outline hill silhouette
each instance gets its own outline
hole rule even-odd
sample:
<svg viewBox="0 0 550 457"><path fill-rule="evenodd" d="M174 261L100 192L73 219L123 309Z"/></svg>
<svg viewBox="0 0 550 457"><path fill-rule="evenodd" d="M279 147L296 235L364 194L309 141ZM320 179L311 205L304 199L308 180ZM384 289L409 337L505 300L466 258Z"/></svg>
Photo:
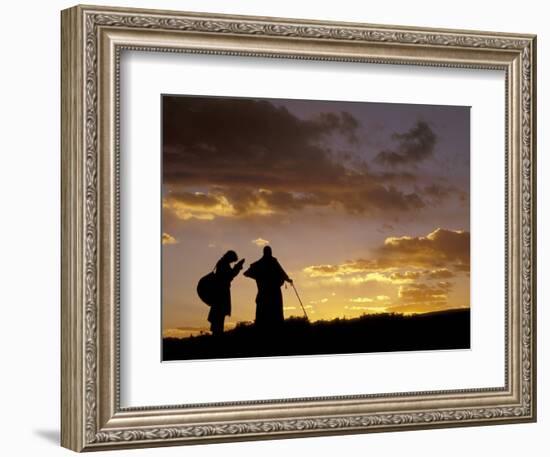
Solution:
<svg viewBox="0 0 550 457"><path fill-rule="evenodd" d="M240 323L233 329L218 337L207 334L182 338L163 338L163 361L223 358L334 354L454 349L470 349L470 309L458 309L430 313L409 315L390 313L364 315L356 318L309 322L304 318L290 318L285 320L279 331L272 333L261 332L251 323Z"/></svg>

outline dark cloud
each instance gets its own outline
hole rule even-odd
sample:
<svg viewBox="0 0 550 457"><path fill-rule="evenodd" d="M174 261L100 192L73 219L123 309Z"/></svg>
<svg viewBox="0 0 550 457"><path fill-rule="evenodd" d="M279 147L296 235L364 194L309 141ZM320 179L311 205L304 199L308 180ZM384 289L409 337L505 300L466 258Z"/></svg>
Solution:
<svg viewBox="0 0 550 457"><path fill-rule="evenodd" d="M327 207L338 208L352 214L379 212L398 212L423 208L425 203L419 193L404 189L400 186L415 179L411 173L374 173L359 153L354 153L359 125L357 119L346 111L330 111L329 101L326 112L320 112L305 119L296 116L285 107L262 99L219 98L213 97L180 97L164 96L163 101L163 183L172 191L166 198L171 201L165 206L173 209L178 206L181 213L193 218L193 212L181 210L185 207L199 208L206 220L206 207L219 209L213 216L227 215L238 216L298 210L308 207ZM412 144L413 140L408 138L406 133L401 141Z"/></svg>
<svg viewBox="0 0 550 457"><path fill-rule="evenodd" d="M434 150L437 140L437 136L426 122L422 121L418 121L415 126L405 133L396 133L391 136L397 143L397 148L384 150L377 155L375 160L380 163L391 166L414 164L421 162L433 155Z"/></svg>
<svg viewBox="0 0 550 457"><path fill-rule="evenodd" d="M197 192L176 192L178 193L171 194L168 198L169 202L171 200L182 202L191 206L199 206L207 208L213 207L217 205L220 201L213 195L208 195L203 193Z"/></svg>
<svg viewBox="0 0 550 457"><path fill-rule="evenodd" d="M425 187L424 190L424 194L430 197L435 200L440 201L456 193L457 193L457 189L453 186L448 186L436 184L432 184Z"/></svg>
<svg viewBox="0 0 550 457"><path fill-rule="evenodd" d="M263 185L271 189L283 188L300 183L305 185L331 182L335 185L345 177L345 169L334 156L335 152L325 145L323 141L334 135L344 135L347 139L354 138L357 122L350 114L334 113L321 113L311 119L301 119L292 114L287 108L276 106L267 100L206 97L168 97L163 97L163 133L164 173L165 182L178 184L231 186L237 183L254 187Z"/></svg>

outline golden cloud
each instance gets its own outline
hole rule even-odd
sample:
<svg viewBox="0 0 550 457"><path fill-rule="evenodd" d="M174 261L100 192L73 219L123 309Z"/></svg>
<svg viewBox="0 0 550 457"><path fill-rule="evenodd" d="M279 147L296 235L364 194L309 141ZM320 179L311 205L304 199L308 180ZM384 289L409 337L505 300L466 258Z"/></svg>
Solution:
<svg viewBox="0 0 550 457"><path fill-rule="evenodd" d="M269 241L264 239L260 237L252 241L252 243L259 247L263 247L269 244Z"/></svg>
<svg viewBox="0 0 550 457"><path fill-rule="evenodd" d="M441 268L436 270L428 271L426 274L427 278L430 279L447 279L455 277L455 273L454 273L447 268Z"/></svg>
<svg viewBox="0 0 550 457"><path fill-rule="evenodd" d="M392 279L391 276L382 272L371 272L364 274L350 274L347 276L339 272L332 275L328 274L309 276L315 279L320 280L322 284L331 285L348 285L357 286L368 283L374 282L397 285L410 283L413 281L409 279ZM307 269L303 270L307 273Z"/></svg>
<svg viewBox="0 0 550 457"><path fill-rule="evenodd" d="M383 302L391 300L392 299L388 296L384 295L378 295L374 297L356 297L349 299L350 302L355 303L368 303L379 302Z"/></svg>
<svg viewBox="0 0 550 457"><path fill-rule="evenodd" d="M376 255L373 259L350 260L339 264L325 264L309 266L303 269L308 276L328 284L362 285L371 281L396 286L397 298L394 302L388 295L370 296L360 296L348 299L351 304L347 309L360 310L371 312L380 302L387 311L408 313L432 311L449 308L449 294L453 286L448 280L465 271L469 271L470 253L469 233L465 231L438 228L424 236L387 237L383 245L373 251Z"/></svg>
<svg viewBox="0 0 550 457"><path fill-rule="evenodd" d="M410 278L402 278L396 277L392 274L388 275L383 273L375 272L371 272L364 275L351 276L344 281L353 285L357 285L370 282L375 282L391 284L396 284L394 285L411 283L414 280Z"/></svg>
<svg viewBox="0 0 550 457"><path fill-rule="evenodd" d="M223 195L207 194L199 192L187 192L174 195L170 195L163 200L163 208L172 211L177 218L184 220L194 219L207 220L211 220L219 216L231 216L235 214L235 209Z"/></svg>
<svg viewBox="0 0 550 457"><path fill-rule="evenodd" d="M433 270L411 270L400 272L392 273L390 276L392 279L413 282L419 279L426 279L430 280L447 279L452 278L456 276L452 271L447 268L440 268Z"/></svg>
<svg viewBox="0 0 550 457"><path fill-rule="evenodd" d="M165 232L162 235L162 244L165 245L177 244L178 242L178 240L171 235Z"/></svg>
<svg viewBox="0 0 550 457"><path fill-rule="evenodd" d="M359 306L355 305L353 306L344 306L344 309L350 311L361 311L368 314L383 313L388 311L388 307L384 306Z"/></svg>
<svg viewBox="0 0 550 457"><path fill-rule="evenodd" d="M422 304L431 306L436 305L446 305L447 303L449 291L451 290L452 284L448 282L440 282L435 286L429 285L421 283L401 286L398 291L398 296L401 301L407 304Z"/></svg>
<svg viewBox="0 0 550 457"><path fill-rule="evenodd" d="M423 273L422 271L403 271L405 272L400 272L392 273L390 276L391 279L396 281L411 282L421 277Z"/></svg>
<svg viewBox="0 0 550 457"><path fill-rule="evenodd" d="M391 298L386 295L377 295L374 297L358 297L350 298L349 301L353 303L370 303L383 302L387 302L391 300Z"/></svg>
<svg viewBox="0 0 550 457"><path fill-rule="evenodd" d="M273 214L274 211L263 196L267 192L264 190L259 190L253 199L247 202L246 205L237 205L224 194L216 192L209 193L197 192L182 192L170 194L163 200L163 208L173 213L178 219L185 220L193 219L204 220L212 220L218 217L264 216Z"/></svg>
<svg viewBox="0 0 550 457"><path fill-rule="evenodd" d="M350 302L357 303L370 303L374 301L374 299L369 297L357 297L349 299Z"/></svg>
<svg viewBox="0 0 550 457"><path fill-rule="evenodd" d="M453 230L438 228L425 236L413 237L407 236L386 238L383 247L379 248L379 253L384 262L390 265L399 266L439 268L447 268L451 267L462 270L469 270L470 260L470 233L463 230Z"/></svg>
<svg viewBox="0 0 550 457"><path fill-rule="evenodd" d="M415 237L407 236L386 238L383 245L376 250L377 257L373 259L360 259L347 261L341 264L324 264L305 267L302 271L312 278L328 278L337 283L344 282L344 276L347 282L354 283L361 283L372 281L400 284L412 283L422 278L433 280L451 278L456 275L451 269L458 272L468 272L470 263L470 235L468 231L438 228L425 236Z"/></svg>
<svg viewBox="0 0 550 457"><path fill-rule="evenodd" d="M396 285L405 284L411 284L427 273L423 271L414 271L392 272L392 268L381 268L380 271L368 271L371 267L364 261L359 261L355 263L347 263L340 265L323 265L306 267L302 270L311 278L318 278L323 280L329 284L343 284L358 285L370 282L376 282ZM365 269L361 269L361 265L365 265Z"/></svg>
<svg viewBox="0 0 550 457"><path fill-rule="evenodd" d="M329 264L309 266L302 270L310 277L328 277L341 276L366 272L368 271L372 272L375 271L384 270L377 261L372 261L363 259L359 259L354 261L349 261L339 265L335 265Z"/></svg>

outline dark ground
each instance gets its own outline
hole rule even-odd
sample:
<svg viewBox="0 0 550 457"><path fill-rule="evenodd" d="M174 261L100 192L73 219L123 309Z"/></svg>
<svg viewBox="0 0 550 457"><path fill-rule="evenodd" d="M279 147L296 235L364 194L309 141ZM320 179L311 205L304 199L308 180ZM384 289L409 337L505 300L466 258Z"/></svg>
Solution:
<svg viewBox="0 0 550 457"><path fill-rule="evenodd" d="M180 339L176 338L163 338L163 360L180 360L274 356L307 355L407 351L450 349L470 349L470 309L464 309L438 312L407 316L399 314L386 314L366 315L352 319L337 319L329 321L318 321L311 323L302 318L292 318L285 320L282 328L276 332L261 331L252 324L241 324L217 338L207 334Z"/></svg>

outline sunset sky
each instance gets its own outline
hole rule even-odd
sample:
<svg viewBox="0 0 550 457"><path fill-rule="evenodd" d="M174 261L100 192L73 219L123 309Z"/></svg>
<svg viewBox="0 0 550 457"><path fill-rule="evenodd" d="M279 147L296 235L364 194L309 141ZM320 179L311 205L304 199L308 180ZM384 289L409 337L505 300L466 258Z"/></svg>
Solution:
<svg viewBox="0 0 550 457"><path fill-rule="evenodd" d="M366 313L391 312L416 313L469 306L470 232L469 198L470 174L470 107L271 99L254 99L166 95L162 97L163 125L162 279L164 335L183 336L209 328L206 319L209 308L195 294L198 278L211 271L219 258L230 248L246 259L245 268L261 256L262 248L267 242L297 287L311 320L353 317ZM226 319L226 328L254 319L256 283L240 274L232 283L233 315ZM291 288L283 289L285 317L303 315Z"/></svg>

